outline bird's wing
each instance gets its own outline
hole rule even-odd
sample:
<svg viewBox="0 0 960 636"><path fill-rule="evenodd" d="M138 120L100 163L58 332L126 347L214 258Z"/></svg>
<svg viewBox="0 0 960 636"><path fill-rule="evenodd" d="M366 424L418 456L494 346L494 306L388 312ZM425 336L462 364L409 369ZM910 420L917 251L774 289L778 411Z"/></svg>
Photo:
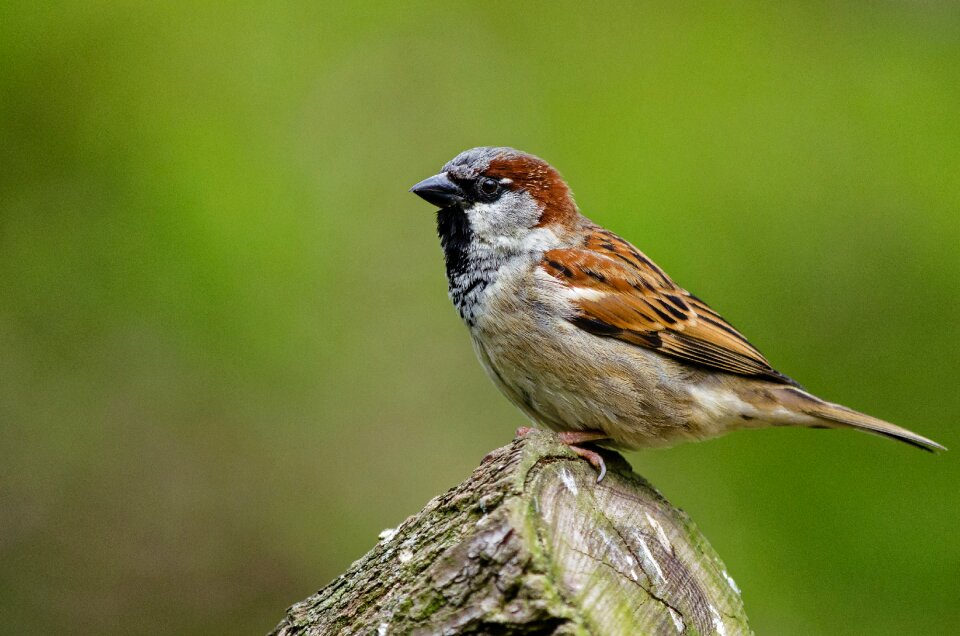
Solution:
<svg viewBox="0 0 960 636"><path fill-rule="evenodd" d="M551 250L545 253L541 267L563 285L576 312L569 318L575 325L598 336L610 337L654 350L682 361L736 374L759 377L785 384L797 385L794 381L775 370L758 350L741 334L705 303L677 285L654 263L628 242L608 231L597 228L590 235L583 247Z"/></svg>

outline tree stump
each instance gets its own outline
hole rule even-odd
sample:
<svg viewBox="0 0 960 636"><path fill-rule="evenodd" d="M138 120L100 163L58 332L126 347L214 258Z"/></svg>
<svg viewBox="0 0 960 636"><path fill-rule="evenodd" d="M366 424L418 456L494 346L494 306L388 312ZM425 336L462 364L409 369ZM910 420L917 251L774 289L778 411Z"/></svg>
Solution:
<svg viewBox="0 0 960 636"><path fill-rule="evenodd" d="M602 451L610 471L599 485L593 468L546 432L535 431L491 453L465 482L433 500L394 530L383 531L380 542L338 578L312 596L292 606L272 634L276 636L350 634L394 635L477 634L567 634L616 635L717 634L730 636L750 633L737 587L720 560L686 514L670 505L649 483L632 472L626 461L613 451Z"/></svg>

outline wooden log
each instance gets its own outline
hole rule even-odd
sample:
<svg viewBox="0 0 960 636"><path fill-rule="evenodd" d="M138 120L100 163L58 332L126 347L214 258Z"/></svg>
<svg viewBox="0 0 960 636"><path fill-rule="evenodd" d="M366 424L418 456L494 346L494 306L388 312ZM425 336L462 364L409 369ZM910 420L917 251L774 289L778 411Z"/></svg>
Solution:
<svg viewBox="0 0 960 636"><path fill-rule="evenodd" d="M465 482L433 500L394 530L384 531L378 544L339 577L312 596L292 606L272 633L276 636L350 634L394 635L475 634L515 634L668 635L718 634L731 636L750 633L737 587L717 555L686 514L670 505L647 481L633 473L625 460L613 451L602 451L610 471L599 485L593 468L546 432L535 431L491 453Z"/></svg>

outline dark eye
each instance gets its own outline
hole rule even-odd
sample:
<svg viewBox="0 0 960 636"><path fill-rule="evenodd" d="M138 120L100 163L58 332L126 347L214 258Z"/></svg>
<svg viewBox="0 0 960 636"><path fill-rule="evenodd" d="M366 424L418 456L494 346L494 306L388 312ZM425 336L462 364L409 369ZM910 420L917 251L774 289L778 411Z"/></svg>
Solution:
<svg viewBox="0 0 960 636"><path fill-rule="evenodd" d="M477 186L479 192L486 197L493 197L500 191L500 184L498 180L489 177L480 179Z"/></svg>

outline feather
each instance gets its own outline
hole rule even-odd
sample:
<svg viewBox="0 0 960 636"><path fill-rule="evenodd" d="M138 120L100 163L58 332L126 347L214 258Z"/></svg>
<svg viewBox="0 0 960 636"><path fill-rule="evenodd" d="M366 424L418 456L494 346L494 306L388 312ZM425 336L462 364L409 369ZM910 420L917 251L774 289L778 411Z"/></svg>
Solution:
<svg viewBox="0 0 960 636"><path fill-rule="evenodd" d="M796 382L775 370L758 350L738 331L702 301L677 285L652 261L624 239L600 227L592 227L582 247L549 250L545 254L540 267L568 288L568 297L574 308L572 323L598 336L616 338L635 345L645 347L682 361L713 369L746 376L757 377L788 385L798 386Z"/></svg>

